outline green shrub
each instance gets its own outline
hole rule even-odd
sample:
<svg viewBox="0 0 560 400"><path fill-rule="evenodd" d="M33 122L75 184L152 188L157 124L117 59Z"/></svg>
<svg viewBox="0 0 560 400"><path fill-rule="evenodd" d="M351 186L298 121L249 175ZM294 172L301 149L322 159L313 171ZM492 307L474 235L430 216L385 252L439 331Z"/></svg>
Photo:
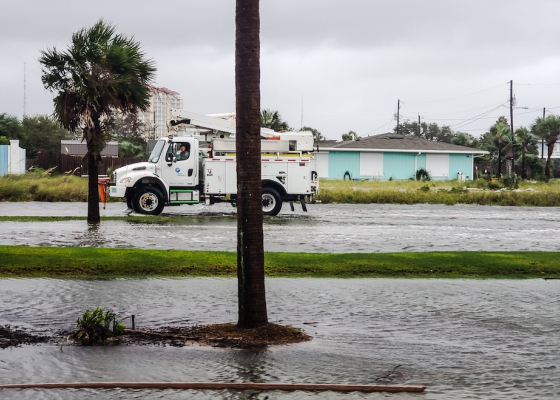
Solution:
<svg viewBox="0 0 560 400"><path fill-rule="evenodd" d="M430 181L431 179L429 172L422 168L416 171L416 180L421 180Z"/></svg>
<svg viewBox="0 0 560 400"><path fill-rule="evenodd" d="M518 189L519 187L519 181L520 179L518 177L515 173L511 176L507 176L509 175L503 176L500 180L505 188L512 190L513 189Z"/></svg>
<svg viewBox="0 0 560 400"><path fill-rule="evenodd" d="M104 312L101 308L96 308L91 312L88 308L81 317L77 319L77 330L71 335L74 339L78 340L83 344L87 345L96 344L105 344L108 338L120 335L125 332L125 327L123 323L116 318L116 314L110 310Z"/></svg>
<svg viewBox="0 0 560 400"><path fill-rule="evenodd" d="M488 189L492 190L496 190L504 188L503 187L502 183L498 182L488 182Z"/></svg>

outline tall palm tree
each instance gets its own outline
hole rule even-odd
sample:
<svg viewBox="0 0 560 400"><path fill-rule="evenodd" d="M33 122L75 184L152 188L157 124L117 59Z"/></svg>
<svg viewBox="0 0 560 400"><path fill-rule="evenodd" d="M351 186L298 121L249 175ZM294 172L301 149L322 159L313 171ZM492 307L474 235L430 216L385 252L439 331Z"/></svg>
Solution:
<svg viewBox="0 0 560 400"><path fill-rule="evenodd" d="M537 143L535 138L533 134L525 127L521 127L515 131L516 139L517 144L521 147L522 167L522 171L521 175L522 179L526 179L527 177L525 165L525 156L528 149L531 153L536 150L535 146Z"/></svg>
<svg viewBox="0 0 560 400"><path fill-rule="evenodd" d="M504 137L508 135L510 131L510 129L508 125L502 122L499 122L495 125L498 143L498 177L502 176L501 175L502 169L502 157L501 159L503 140L504 142Z"/></svg>
<svg viewBox="0 0 560 400"><path fill-rule="evenodd" d="M116 28L112 25L100 20L90 28L84 28L73 34L70 46L66 52L60 52L55 48L42 51L39 61L42 65L42 81L45 88L57 94L54 100L54 117L66 129L72 132L81 130L87 145L86 157L88 165L88 213L87 222L95 224L100 223L98 192L98 174L97 165L100 159L100 152L105 147L112 114L118 112L124 115L136 115L139 110L145 111L149 105L150 93L147 85L152 81L156 69L153 61L147 60L138 43L133 40L115 32Z"/></svg>
<svg viewBox="0 0 560 400"><path fill-rule="evenodd" d="M545 170L545 174L548 179L550 179L550 167L551 157L553 153L555 144L557 141L560 134L560 116L551 115L545 118L537 118L531 128L531 132L540 138L545 140L548 148L548 155Z"/></svg>
<svg viewBox="0 0 560 400"><path fill-rule="evenodd" d="M237 201L237 242L238 305L239 309L238 324L239 328L253 328L268 325L266 303L264 273L263 223L262 200L261 155L260 129L261 125L260 98L260 31L259 0L236 0L235 75L236 101Z"/></svg>

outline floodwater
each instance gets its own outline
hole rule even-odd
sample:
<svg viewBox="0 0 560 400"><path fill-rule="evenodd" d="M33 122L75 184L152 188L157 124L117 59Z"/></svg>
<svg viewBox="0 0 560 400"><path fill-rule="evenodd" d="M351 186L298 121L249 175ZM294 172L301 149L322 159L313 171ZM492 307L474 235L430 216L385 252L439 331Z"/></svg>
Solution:
<svg viewBox="0 0 560 400"><path fill-rule="evenodd" d="M483 280L301 279L267 279L267 296L270 321L302 327L315 338L311 342L252 351L202 347L116 346L84 348L67 344L30 346L0 350L0 383L95 381L237 381L427 385L426 394L266 393L158 390L52 390L0 391L1 399L195 398L200 399L364 399L394 398L399 399L495 399L560 398L560 321L558 317L560 280ZM299 252L373 252L451 250L560 250L560 208L420 205L316 205L308 205L309 212L284 210L278 217L265 217L265 250ZM76 318L87 308L100 307L117 311L122 318L134 314L139 327L229 322L237 320L237 283L235 279L184 278L180 279L114 279L100 280L0 279L0 325L10 324L49 334L73 328ZM221 250L236 250L236 210L227 204L167 208L164 214L184 217L171 223L154 224L123 221L103 221L99 227L88 227L85 221L35 222L0 222L0 244L40 246L100 246L104 247ZM86 216L86 203L1 203L0 215L55 216ZM404 377L389 381L375 379L398 365ZM101 215L122 215L123 204L109 203Z"/></svg>
<svg viewBox="0 0 560 400"><path fill-rule="evenodd" d="M226 381L283 382L427 385L426 394L389 394L281 393L247 393L210 391L144 390L53 390L0 391L1 399L142 398L195 399L294 399L378 399L388 397L398 399L537 399L560 398L560 321L558 317L560 281L528 280L495 280L287 279L267 279L267 295L270 321L302 327L314 337L314 341L288 346L272 346L263 352L190 346L184 348L149 346L80 347L67 344L30 346L0 350L0 383L98 381ZM134 314L139 327L227 322L236 320L236 279L130 279L98 280L0 279L0 324L13 324L51 332L71 328L79 313L94 306L111 308L123 316ZM403 377L390 382L375 378L398 365Z"/></svg>
<svg viewBox="0 0 560 400"><path fill-rule="evenodd" d="M437 205L334 205L310 204L306 214L296 205L296 211L292 213L287 205L279 216L264 218L264 242L266 251L347 253L352 252L446 251L465 250L507 251L528 250L560 251L560 208L512 207L457 205L453 206ZM180 215L182 220L163 224L133 223L125 221L104 221L99 227L88 227L85 221L35 222L0 222L0 245L58 246L83 246L236 251L236 228L235 209L224 203L209 207L197 205L165 208L163 215ZM87 203L4 203L0 206L0 215L59 216L86 216ZM101 215L121 215L125 207L122 203L109 203ZM148 223L151 217L145 217Z"/></svg>

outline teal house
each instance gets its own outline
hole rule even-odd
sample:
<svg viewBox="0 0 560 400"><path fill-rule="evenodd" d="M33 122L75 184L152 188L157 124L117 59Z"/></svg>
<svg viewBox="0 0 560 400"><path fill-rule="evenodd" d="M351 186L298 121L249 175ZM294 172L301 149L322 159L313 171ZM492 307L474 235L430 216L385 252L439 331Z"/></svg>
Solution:
<svg viewBox="0 0 560 400"><path fill-rule="evenodd" d="M316 153L317 171L320 178L337 179L374 179L387 180L391 179L406 180L414 178L417 170L425 169L433 180L472 180L474 173L474 157L489 154L482 150L440 142L431 141L414 137L390 133L366 137L355 141L345 141L341 142L329 141L315 143L318 149Z"/></svg>

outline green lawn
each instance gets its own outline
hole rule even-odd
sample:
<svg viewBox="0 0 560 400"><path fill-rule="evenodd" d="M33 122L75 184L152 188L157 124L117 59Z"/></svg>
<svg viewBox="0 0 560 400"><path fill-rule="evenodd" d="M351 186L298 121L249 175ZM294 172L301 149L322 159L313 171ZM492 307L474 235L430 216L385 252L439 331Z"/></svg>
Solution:
<svg viewBox="0 0 560 400"><path fill-rule="evenodd" d="M336 278L382 277L403 278L560 278L560 252L425 252L421 253L378 253L356 254L292 253L265 253L265 268L268 277L313 277ZM204 276L209 277L236 277L236 253L230 252L161 250L53 247L0 246L0 278L41 277L61 278L100 277L110 278L123 277L145 277L149 276L168 277Z"/></svg>

